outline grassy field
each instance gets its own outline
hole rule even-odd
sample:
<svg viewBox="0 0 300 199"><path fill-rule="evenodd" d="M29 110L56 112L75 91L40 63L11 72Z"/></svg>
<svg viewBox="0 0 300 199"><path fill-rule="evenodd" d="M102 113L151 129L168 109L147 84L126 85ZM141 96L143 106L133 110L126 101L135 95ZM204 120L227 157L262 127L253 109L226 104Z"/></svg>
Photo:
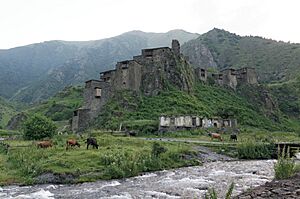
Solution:
<svg viewBox="0 0 300 199"><path fill-rule="evenodd" d="M200 143L170 142L159 142L159 146L168 150L156 157L153 147L154 141L139 139L142 137L129 137L113 136L108 133L104 133L100 131L94 131L90 134L96 138L101 148L86 150L85 140L88 136L87 134L82 137L78 137L78 135L58 135L53 138L54 147L47 149L38 149L33 141L28 141L22 140L20 133L16 132L17 140L5 140L11 147L7 154L0 148L0 185L15 184L23 184L42 183L36 179L42 174L52 174L56 176L71 176L71 179L65 181L61 179L61 183L72 183L93 181L101 179L108 179L129 177L138 175L145 172L174 168L193 165L199 165L199 160L196 159L197 152L194 147ZM238 144L213 146L213 150L224 154L229 154L238 157L243 157L246 159L265 159L271 157L269 153L268 144L274 142L300 142L300 137L298 133L292 132L271 132L249 128L244 128L238 136ZM146 137L165 137L191 140L219 142L218 140L212 140L207 135L205 130L199 131L187 131L167 133L160 135ZM66 139L76 138L82 147L66 150ZM223 134L224 142L233 143L230 139L230 133ZM7 136L6 132L2 131L2 136ZM256 155L252 154L257 151Z"/></svg>
<svg viewBox="0 0 300 199"><path fill-rule="evenodd" d="M87 150L84 141L86 137L78 139L82 146L74 149L66 150L65 143L67 139L76 137L75 135L61 136L57 136L53 139L54 147L47 149L38 149L32 141L17 140L4 142L12 145L8 153L0 152L0 167L1 171L0 178L0 184L3 185L15 183L16 184L27 184L36 183L37 176L44 173L51 173L55 175L72 175L72 183L80 182L93 181L101 179L123 178L137 175L144 172L166 169L174 168L191 165L199 164L199 162L192 158L186 159L185 156L193 157L194 152L191 145L183 143L160 143L160 146L168 150L158 156L153 150L153 142L130 137L115 137L105 134L97 134L97 138L100 148Z"/></svg>
<svg viewBox="0 0 300 199"><path fill-rule="evenodd" d="M274 131L270 131L252 128L242 128L240 133L236 136L238 136L238 140L243 142L246 141L251 141L272 142L300 142L300 132L294 132ZM211 141L211 138L207 136L207 131L214 132L219 132L215 129L211 129L207 130L202 129L200 130L184 131L170 132L154 135L155 134L149 135L142 135L145 137L156 138L161 137L174 138L185 139L196 140L207 141ZM229 131L223 134L222 133L223 140L226 142L230 142L230 135L231 130L227 130ZM216 141L218 140L213 140Z"/></svg>

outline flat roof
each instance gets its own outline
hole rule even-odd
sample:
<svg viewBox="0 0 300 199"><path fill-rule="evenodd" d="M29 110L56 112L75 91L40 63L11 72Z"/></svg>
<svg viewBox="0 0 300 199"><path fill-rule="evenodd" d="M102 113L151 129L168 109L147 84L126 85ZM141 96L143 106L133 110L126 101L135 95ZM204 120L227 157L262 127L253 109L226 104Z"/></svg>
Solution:
<svg viewBox="0 0 300 199"><path fill-rule="evenodd" d="M134 61L134 62L136 61L132 59L130 60L126 60L117 62L117 63L126 64L127 64Z"/></svg>
<svg viewBox="0 0 300 199"><path fill-rule="evenodd" d="M172 49L169 47L157 47L159 48L154 48L142 49L142 51L151 51L161 49Z"/></svg>
<svg viewBox="0 0 300 199"><path fill-rule="evenodd" d="M86 83L93 81L100 82L104 82L101 80L96 80L92 79L85 82Z"/></svg>
<svg viewBox="0 0 300 199"><path fill-rule="evenodd" d="M236 70L250 69L254 69L255 71L255 68L253 67L242 67L244 68L240 68Z"/></svg>
<svg viewBox="0 0 300 199"><path fill-rule="evenodd" d="M116 69L111 69L113 70L109 70L100 72L100 74L113 72L114 71L116 71Z"/></svg>
<svg viewBox="0 0 300 199"><path fill-rule="evenodd" d="M226 68L219 71L222 72L228 70L234 70L234 71L238 69L232 68Z"/></svg>

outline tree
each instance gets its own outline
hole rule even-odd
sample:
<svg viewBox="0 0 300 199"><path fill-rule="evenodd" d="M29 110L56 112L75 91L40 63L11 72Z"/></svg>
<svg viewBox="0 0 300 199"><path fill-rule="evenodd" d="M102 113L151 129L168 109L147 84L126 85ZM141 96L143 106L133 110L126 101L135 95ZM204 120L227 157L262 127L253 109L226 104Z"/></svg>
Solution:
<svg viewBox="0 0 300 199"><path fill-rule="evenodd" d="M57 128L53 121L46 117L38 114L35 114L31 116L25 121L23 128L24 134L24 138L30 140L37 140L42 139L47 137L51 138L54 134Z"/></svg>

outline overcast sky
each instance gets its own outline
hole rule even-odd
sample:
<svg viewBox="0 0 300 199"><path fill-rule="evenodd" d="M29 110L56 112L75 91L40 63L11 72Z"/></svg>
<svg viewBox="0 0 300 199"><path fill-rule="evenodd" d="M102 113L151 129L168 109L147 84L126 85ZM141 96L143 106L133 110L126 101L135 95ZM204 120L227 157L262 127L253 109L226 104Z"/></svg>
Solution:
<svg viewBox="0 0 300 199"><path fill-rule="evenodd" d="M190 32L204 33L215 27L227 30L240 35L255 35L273 39L300 43L300 28L299 24L300 16L300 0L0 0L0 49L5 49L17 46L40 42L50 40L70 40L74 41L85 40L95 40L115 36L128 31L135 30L141 30L147 32L165 32L174 29L183 29Z"/></svg>

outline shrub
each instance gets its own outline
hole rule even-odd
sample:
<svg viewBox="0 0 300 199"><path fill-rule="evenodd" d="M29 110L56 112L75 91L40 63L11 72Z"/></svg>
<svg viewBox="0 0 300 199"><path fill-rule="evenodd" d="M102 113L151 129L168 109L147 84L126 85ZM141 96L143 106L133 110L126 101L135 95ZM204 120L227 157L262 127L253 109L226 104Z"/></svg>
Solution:
<svg viewBox="0 0 300 199"><path fill-rule="evenodd" d="M208 193L205 194L205 199L218 199L217 193L216 192L214 188L211 189L210 190L209 188ZM234 183L231 183L231 184L227 191L225 199L230 199L234 188Z"/></svg>
<svg viewBox="0 0 300 199"><path fill-rule="evenodd" d="M8 162L12 168L16 168L22 173L20 174L27 177L32 176L36 176L43 172L42 161L46 158L47 158L49 154L42 150L39 150L34 147L30 147L28 148L24 148L9 154L8 158Z"/></svg>
<svg viewBox="0 0 300 199"><path fill-rule="evenodd" d="M24 134L24 138L30 140L37 140L42 139L47 137L51 138L54 134L57 128L53 122L51 120L44 116L36 114L34 114L34 115L28 118L25 122L23 128Z"/></svg>
<svg viewBox="0 0 300 199"><path fill-rule="evenodd" d="M166 149L165 147L160 145L159 143L155 142L152 146L152 153L153 157L159 157L160 155L161 154L166 152L167 151L167 147Z"/></svg>
<svg viewBox="0 0 300 199"><path fill-rule="evenodd" d="M123 126L126 129L130 130L134 130L138 131L138 134L141 135L154 134L152 133L157 132L158 128L158 121L154 120L130 120L128 121L124 121Z"/></svg>
<svg viewBox="0 0 300 199"><path fill-rule="evenodd" d="M8 153L9 145L5 143L0 142L0 153L7 154Z"/></svg>
<svg viewBox="0 0 300 199"><path fill-rule="evenodd" d="M250 141L246 141L246 142L241 143L237 146L238 158L245 159L269 159L274 157L276 153L274 155L275 149L275 145L271 143L267 143Z"/></svg>
<svg viewBox="0 0 300 199"><path fill-rule="evenodd" d="M289 156L289 147L286 153L284 148L282 152L282 153L279 152L278 156L278 160L276 164L274 166L275 174L275 178L278 179L285 179L290 177L294 175L296 170L295 163Z"/></svg>

